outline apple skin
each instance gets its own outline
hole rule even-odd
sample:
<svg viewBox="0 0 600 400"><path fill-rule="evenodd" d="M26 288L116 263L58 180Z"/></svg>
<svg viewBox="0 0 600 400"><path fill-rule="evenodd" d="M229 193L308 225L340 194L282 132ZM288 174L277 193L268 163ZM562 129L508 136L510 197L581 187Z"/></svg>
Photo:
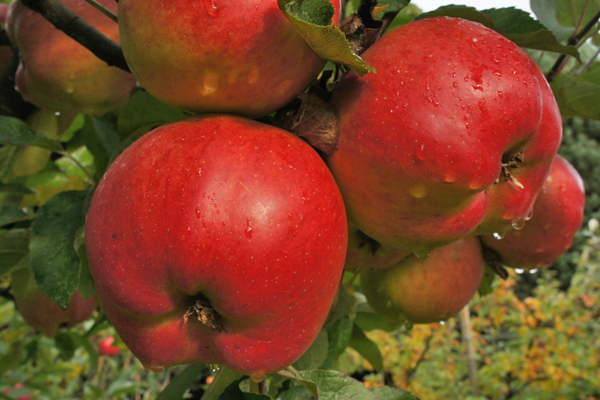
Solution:
<svg viewBox="0 0 600 400"><path fill-rule="evenodd" d="M447 319L458 313L472 298L483 279L485 264L479 239L475 237L466 237L458 241L433 250L426 260L421 260L413 254L390 268L378 270L363 270L360 276L360 281L363 292L372 308L387 317L393 323L405 321L413 323L432 323Z"/></svg>
<svg viewBox="0 0 600 400"><path fill-rule="evenodd" d="M53 111L74 113L81 112L94 115L101 115L125 103L134 89L136 82L132 74L106 64L81 45L56 28L39 14L27 8L19 0L14 0L9 11L7 26L7 32L13 43L18 49L21 60L16 75L16 88L25 100L39 107ZM118 25L83 0L62 0L65 6L96 28L113 41L119 42ZM116 13L118 7L113 0L100 0L99 4Z"/></svg>
<svg viewBox="0 0 600 400"><path fill-rule="evenodd" d="M331 103L339 119L338 149L326 159L344 197L349 219L359 230L380 243L382 249L405 249L422 256L436 248L470 234L482 223L488 211L488 190L499 177L503 160L526 148L538 134L542 111L541 75L528 56L511 41L477 23L456 18L440 17L412 22L386 34L362 55L363 59L378 70L376 74L369 73L362 78L351 72L345 76L333 93ZM548 147L556 148L556 137ZM499 185L515 185L501 180Z"/></svg>
<svg viewBox="0 0 600 400"><path fill-rule="evenodd" d="M17 293L14 294L16 306L23 319L37 331L46 336L52 337L63 327L70 328L90 318L97 307L94 295L84 299L80 292L76 291L72 296L67 309L63 310L40 290L36 290L32 295L21 296Z"/></svg>
<svg viewBox="0 0 600 400"><path fill-rule="evenodd" d="M114 337L110 336L101 340L98 345L100 355L104 355L110 357L116 357L118 356L120 352L120 348L112 345L114 341Z"/></svg>
<svg viewBox="0 0 600 400"><path fill-rule="evenodd" d="M347 242L347 226L343 201L333 178L319 155L305 142L283 130L241 117L213 115L186 119L150 131L123 152L109 168L94 193L86 223L86 245L90 268L101 304L123 341L146 368L157 371L164 367L199 362L222 364L236 371L258 378L290 365L306 351L322 327L340 283ZM185 322L184 315L201 296L207 299L223 325L223 330L211 330L192 316Z"/></svg>
<svg viewBox="0 0 600 400"><path fill-rule="evenodd" d="M325 63L311 48L279 9L276 0L202 0L176 0L167 3L161 0L120 0L119 5L119 23L123 52L130 68L142 86L158 99L173 106L197 113L228 113L254 118L263 116L275 111L291 101L317 77ZM335 10L333 25L339 23L341 4L339 0L332 0Z"/></svg>
<svg viewBox="0 0 600 400"><path fill-rule="evenodd" d="M528 270L550 266L554 262L570 248L575 234L582 225L585 200L585 192L582 178L573 166L561 156L557 155L552 166L551 171L538 196L534 206L531 219L527 221L522 229L507 232L502 240L498 240L492 235L481 236L483 243L497 252L501 257L501 263L509 267Z"/></svg>

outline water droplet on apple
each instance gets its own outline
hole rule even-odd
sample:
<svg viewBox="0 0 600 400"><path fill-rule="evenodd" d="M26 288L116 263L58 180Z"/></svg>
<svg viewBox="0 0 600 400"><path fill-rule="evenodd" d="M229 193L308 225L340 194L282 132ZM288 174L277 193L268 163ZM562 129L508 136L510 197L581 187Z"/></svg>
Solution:
<svg viewBox="0 0 600 400"><path fill-rule="evenodd" d="M220 371L220 366L216 364L209 364L209 367L213 373L215 373L219 371Z"/></svg>
<svg viewBox="0 0 600 400"><path fill-rule="evenodd" d="M197 206L195 209L195 214L197 219L200 219L201 217L201 213L202 215L200 207Z"/></svg>
<svg viewBox="0 0 600 400"><path fill-rule="evenodd" d="M498 233L494 233L493 235L495 239L500 240L504 238L505 236L505 232L502 232Z"/></svg>
<svg viewBox="0 0 600 400"><path fill-rule="evenodd" d="M252 375L251 378L254 382L258 383L262 382L266 378L265 375Z"/></svg>
<svg viewBox="0 0 600 400"><path fill-rule="evenodd" d="M219 14L219 10L215 3L215 0L203 0L204 5L209 16L213 17L217 17Z"/></svg>
<svg viewBox="0 0 600 400"><path fill-rule="evenodd" d="M218 74L214 72L208 71L205 75L202 84L203 86L201 90L201 95L206 96L211 95L217 91L219 86L219 79Z"/></svg>
<svg viewBox="0 0 600 400"><path fill-rule="evenodd" d="M61 113L57 111L58 112L54 112L54 115L58 117L59 115L60 117Z"/></svg>
<svg viewBox="0 0 600 400"><path fill-rule="evenodd" d="M516 220L512 222L512 227L516 230L522 230L525 225L525 219L521 219L523 220Z"/></svg>
<svg viewBox="0 0 600 400"><path fill-rule="evenodd" d="M144 365L144 369L145 369L152 372L157 373L157 374L162 372L164 369L164 367L160 366L154 366Z"/></svg>
<svg viewBox="0 0 600 400"><path fill-rule="evenodd" d="M533 211L530 211L528 215L525 217L525 221L530 221L532 219L533 215Z"/></svg>
<svg viewBox="0 0 600 400"><path fill-rule="evenodd" d="M445 182L450 183L455 182L457 177L456 173L454 172L447 172L444 178Z"/></svg>
<svg viewBox="0 0 600 400"><path fill-rule="evenodd" d="M251 225L251 224L248 218L246 218L247 223L247 227L245 230L245 234L248 239L252 238L253 232Z"/></svg>
<svg viewBox="0 0 600 400"><path fill-rule="evenodd" d="M426 157L424 153L424 145L420 145L422 146L416 151L416 155L418 159L423 161L424 159L425 161Z"/></svg>
<svg viewBox="0 0 600 400"><path fill-rule="evenodd" d="M427 190L425 186L426 185L418 185L409 189L409 194L414 197L420 199L420 198L424 198L427 194Z"/></svg>
<svg viewBox="0 0 600 400"><path fill-rule="evenodd" d="M480 182L474 181L470 183L469 186L470 189L476 190L480 188L481 188L482 184Z"/></svg>
<svg viewBox="0 0 600 400"><path fill-rule="evenodd" d="M415 254L419 260L423 261L427 259L429 256L428 252L427 254Z"/></svg>
<svg viewBox="0 0 600 400"><path fill-rule="evenodd" d="M65 89L67 93L71 94L74 93L75 89L75 84L72 82L68 82L66 85Z"/></svg>

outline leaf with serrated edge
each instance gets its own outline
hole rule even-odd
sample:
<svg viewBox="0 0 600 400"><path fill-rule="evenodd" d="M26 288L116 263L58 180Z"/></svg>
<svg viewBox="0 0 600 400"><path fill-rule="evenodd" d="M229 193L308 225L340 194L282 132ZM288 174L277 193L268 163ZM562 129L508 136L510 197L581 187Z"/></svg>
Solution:
<svg viewBox="0 0 600 400"><path fill-rule="evenodd" d="M29 247L31 254L31 264L39 289L62 308L66 309L72 295L78 287L80 267L80 261L74 245L78 229L83 226L85 218L82 212L87 193L83 191L68 191L59 193L52 198L39 209L38 216L32 227L32 233Z"/></svg>
<svg viewBox="0 0 600 400"><path fill-rule="evenodd" d="M278 0L278 6L287 19L290 20L295 27L315 52L323 59L347 66L356 72L359 76L363 76L369 72L375 72L375 69L366 64L362 58L353 53L345 36L341 30L336 26L331 26L331 18L334 10L329 0L310 0L314 4L317 4L312 8L322 10L328 8L329 17L326 19L321 15L315 16L304 9L302 5L308 2L309 0ZM313 20L308 21L309 18Z"/></svg>
<svg viewBox="0 0 600 400"><path fill-rule="evenodd" d="M365 335L361 328L354 324L352 334L349 345L371 364L376 371L383 371L383 358L378 346Z"/></svg>

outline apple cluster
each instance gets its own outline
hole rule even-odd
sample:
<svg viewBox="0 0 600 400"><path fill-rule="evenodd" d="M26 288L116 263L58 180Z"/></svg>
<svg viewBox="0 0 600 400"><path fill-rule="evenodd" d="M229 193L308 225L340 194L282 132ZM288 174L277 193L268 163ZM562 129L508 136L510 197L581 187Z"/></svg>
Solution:
<svg viewBox="0 0 600 400"><path fill-rule="evenodd" d="M415 21L386 33L361 55L377 71L362 76L350 71L337 82L325 106L335 113L335 150L325 154L284 129L262 121L294 100L317 79L325 64L273 0L196 1L128 0L98 2L118 15L118 25L82 0L63 0L64 4L115 42L120 43L131 74L105 64L20 2L14 0L8 14L7 31L21 58L15 81L23 98L41 108L63 113L103 114L125 103L137 84L164 103L195 115L151 130L126 149L110 166L95 190L87 215L85 232L87 256L101 306L125 344L148 369L158 371L173 365L200 362L225 365L258 381L296 361L309 348L325 322L335 299L344 270L359 274L361 287L371 307L393 322L431 323L453 317L474 295L492 258L504 266L526 269L547 267L568 249L582 221L585 195L580 176L558 153L563 125L553 93L540 69L516 44L481 24L457 18L439 17ZM332 25L340 23L340 1L332 0Z"/></svg>

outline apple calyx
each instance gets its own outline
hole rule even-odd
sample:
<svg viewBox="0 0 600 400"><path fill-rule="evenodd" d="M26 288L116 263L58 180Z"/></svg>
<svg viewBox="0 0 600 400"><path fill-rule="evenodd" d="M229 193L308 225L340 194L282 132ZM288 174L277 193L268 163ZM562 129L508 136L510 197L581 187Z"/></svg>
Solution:
<svg viewBox="0 0 600 400"><path fill-rule="evenodd" d="M189 317L195 316L203 325L209 328L214 331L221 332L225 330L221 319L218 313L212 307L208 299L202 297L197 299L193 305L186 312L183 317L186 324Z"/></svg>
<svg viewBox="0 0 600 400"><path fill-rule="evenodd" d="M519 167L523 163L524 159L524 151L520 151L520 152L516 154L506 161L501 164L501 176L506 180L504 181L509 181L521 189L524 189L524 186L511 174L510 169L515 169ZM500 178L498 178L495 183L499 183Z"/></svg>
<svg viewBox="0 0 600 400"><path fill-rule="evenodd" d="M318 96L314 94L307 93L303 93L298 95L297 99L291 103L276 117L278 126L291 132L295 135L305 140L313 147L327 155L331 155L336 150L338 135L338 122L337 117L329 104Z"/></svg>

